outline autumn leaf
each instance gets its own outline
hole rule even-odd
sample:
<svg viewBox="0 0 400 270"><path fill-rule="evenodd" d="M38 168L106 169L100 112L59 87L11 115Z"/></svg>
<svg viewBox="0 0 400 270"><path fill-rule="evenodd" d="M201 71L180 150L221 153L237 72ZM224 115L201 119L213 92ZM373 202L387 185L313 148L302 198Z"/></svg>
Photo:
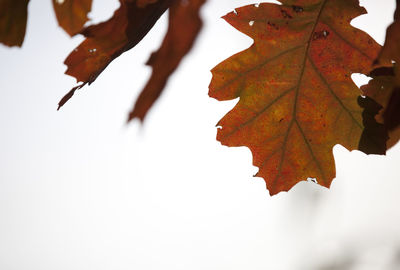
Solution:
<svg viewBox="0 0 400 270"><path fill-rule="evenodd" d="M400 55L400 0L396 0L397 7L394 16L394 21L387 29L384 46L383 46L375 63L376 69L372 72L373 78L368 85L364 87L365 94L371 97L383 106L382 112L378 116L389 132L389 137L388 146L390 147L397 143L400 138ZM392 67L383 67L392 61L394 61L393 69Z"/></svg>
<svg viewBox="0 0 400 270"><path fill-rule="evenodd" d="M349 76L353 73L368 73L373 61L377 57L380 47L372 38L362 31L352 27L349 21L367 11L359 6L358 0L281 0L282 5L266 3L241 7L223 17L225 20L240 31L254 39L254 44L249 48L227 59L212 70L213 77L210 86L209 95L221 101L240 98L236 106L220 120L217 138L224 146L248 146L253 153L253 164L260 168L256 176L263 177L271 194L287 191L301 180L316 178L319 184L329 187L335 175L335 166L332 150L333 145L340 144L350 150L357 149L363 128L362 109L357 102L360 92Z"/></svg>
<svg viewBox="0 0 400 270"><path fill-rule="evenodd" d="M17 46L21 47L24 40L26 28L27 18L27 6L30 0L0 0L0 42L8 46Z"/></svg>
<svg viewBox="0 0 400 270"><path fill-rule="evenodd" d="M73 95L75 91L87 84L91 84L106 67L116 58L126 51L136 46L154 25L159 18L167 9L173 0L158 0L157 2L146 0L150 3L141 8L137 6L135 1L125 0L120 0L120 6L109 20L105 22L84 28L81 32L86 38L80 45L71 52L64 62L68 67L65 73L76 78L78 82L83 82L67 93L59 103L59 108L65 104Z"/></svg>
<svg viewBox="0 0 400 270"><path fill-rule="evenodd" d="M83 26L88 20L87 14L90 12L92 4L92 0L52 0L54 9L59 25L71 36L77 34L83 27Z"/></svg>
<svg viewBox="0 0 400 270"><path fill-rule="evenodd" d="M178 66L183 58L190 50L202 26L202 22L198 12L206 0L190 0L185 2L178 0L170 7L169 14L169 24L167 33L159 50L153 53L147 63L153 68L152 74L149 80L139 96L131 113L129 114L128 121L137 118L142 121L150 108L158 98L162 92L166 84L168 79Z"/></svg>
<svg viewBox="0 0 400 270"><path fill-rule="evenodd" d="M398 64L395 66L396 80L396 84L400 87L400 70L399 66L400 62L400 0L396 0L397 7L394 16L394 21L387 29L385 41L384 45L380 53L376 62L377 66L389 62L393 60Z"/></svg>
<svg viewBox="0 0 400 270"><path fill-rule="evenodd" d="M400 139L400 117L399 119L400 111L400 87L397 86L393 67L382 67L373 70L369 75L373 78L367 84L361 87L363 94L367 97L368 103L365 103L364 110L365 115L368 111L372 112L378 103L379 108L374 115L374 119L372 119L367 123L365 123L365 130L369 130L376 133L376 141L380 145L379 148L383 147L382 142L387 140L387 144L386 148L388 149L394 146ZM368 144L361 145L362 141L360 141L361 150L364 152L377 154L370 150L375 146L374 145ZM375 119L375 123L371 121Z"/></svg>

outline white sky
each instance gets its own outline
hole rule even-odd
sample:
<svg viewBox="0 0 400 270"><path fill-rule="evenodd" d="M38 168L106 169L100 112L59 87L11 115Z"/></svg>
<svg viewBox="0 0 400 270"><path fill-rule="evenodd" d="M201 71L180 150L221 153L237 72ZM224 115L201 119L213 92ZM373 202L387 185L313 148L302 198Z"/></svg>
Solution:
<svg viewBox="0 0 400 270"><path fill-rule="evenodd" d="M0 269L61 269L114 269L231 269L270 269L279 270L316 269L353 261L352 267L339 269L397 269L394 265L400 249L400 211L396 208L399 203L400 173L397 168L400 157L400 146L393 148L386 157L367 156L357 151L349 152L339 145L334 148L337 176L330 190L303 181L289 192L270 197L261 178L251 177L257 170L252 164L251 152L245 148L227 148L217 143L215 123L234 105L236 101L220 103L207 96L211 76L210 69L231 55L249 46L252 41L219 18L235 8L255 1L229 0L210 0L202 12L206 25L192 52L183 62L177 73L171 78L165 93L148 116L143 127L136 122L126 126L125 120L135 98L150 75L150 69L143 65L151 52L159 46L166 28L166 17L162 18L151 33L135 48L113 62L93 85L78 92L60 111L56 111L58 101L74 84L74 79L64 74L63 58L81 41L80 37L71 39L58 27L49 1L30 1L27 35L22 49L0 47ZM371 14L356 19L353 24L368 31L378 42L383 43L385 30L392 19L395 0L376 1L363 1ZM118 1L97 1L91 16L100 21L111 15Z"/></svg>

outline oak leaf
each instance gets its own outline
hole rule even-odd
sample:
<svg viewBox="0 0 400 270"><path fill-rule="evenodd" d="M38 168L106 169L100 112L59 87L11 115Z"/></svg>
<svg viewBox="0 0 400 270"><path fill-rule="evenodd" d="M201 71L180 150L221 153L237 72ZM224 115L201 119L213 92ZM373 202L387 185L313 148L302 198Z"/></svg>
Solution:
<svg viewBox="0 0 400 270"><path fill-rule="evenodd" d="M82 29L84 25L88 20L87 14L90 12L92 4L92 0L52 0L54 9L59 25L71 36L75 35Z"/></svg>
<svg viewBox="0 0 400 270"><path fill-rule="evenodd" d="M17 46L21 47L24 40L26 28L27 18L27 7L30 0L0 0L0 42L8 46Z"/></svg>
<svg viewBox="0 0 400 270"><path fill-rule="evenodd" d="M363 128L362 109L357 102L360 91L350 78L352 73L368 73L373 61L377 56L380 46L364 32L351 26L349 21L367 11L359 6L358 0L281 0L281 5L266 3L241 7L223 17L229 23L240 31L254 39L253 46L229 58L215 67L212 71L213 76L210 86L209 95L221 101L240 98L236 105L218 124L217 139L225 146L248 146L253 153L253 164L260 168L256 176L264 177L270 194L287 191L301 180L316 178L319 184L329 187L335 175L335 166L332 151L333 145L340 144L350 150L357 149Z"/></svg>

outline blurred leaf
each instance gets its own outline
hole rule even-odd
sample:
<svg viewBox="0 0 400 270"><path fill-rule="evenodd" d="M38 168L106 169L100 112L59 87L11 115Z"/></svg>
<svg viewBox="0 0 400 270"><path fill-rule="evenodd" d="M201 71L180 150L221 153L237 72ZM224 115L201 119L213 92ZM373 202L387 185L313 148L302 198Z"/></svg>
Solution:
<svg viewBox="0 0 400 270"><path fill-rule="evenodd" d="M23 43L25 35L27 19L27 6L30 0L0 0L0 42L8 46L17 46L21 47Z"/></svg>
<svg viewBox="0 0 400 270"><path fill-rule="evenodd" d="M400 67L399 69L400 63L400 0L396 0L396 6L397 4L396 10L394 16L394 21L387 29L385 41L384 45L378 57L377 64L380 65L387 63L393 60L398 64L395 66L396 82L397 85L400 86Z"/></svg>
<svg viewBox="0 0 400 270"><path fill-rule="evenodd" d="M361 87L364 95L374 100L380 106L379 111L375 118L377 123L384 127L386 135L382 133L380 136L376 137L376 141L382 143L383 140L387 140L387 150L393 146L399 141L400 137L400 88L396 85L396 81L393 67L381 67L383 68L378 68L372 71L370 75L373 78L368 84ZM373 122L369 122L364 128L371 130L377 127ZM371 110L373 105L371 104L363 108L366 110ZM365 150L366 146L363 146L360 150Z"/></svg>
<svg viewBox="0 0 400 270"><path fill-rule="evenodd" d="M153 104L158 98L162 92L166 84L168 79L178 66L185 55L190 51L202 25L201 19L198 12L206 0L196 0L180 1L174 2L169 11L169 24L167 33L159 50L153 53L146 64L152 66L153 70L152 74L147 84L140 94L132 111L129 116L128 121L138 117L142 121L146 114Z"/></svg>
<svg viewBox="0 0 400 270"><path fill-rule="evenodd" d="M361 135L358 148L361 151L367 154L386 154L388 135L387 129L385 128L384 124L377 122L375 117L383 107L373 99L367 96L363 98L361 95L358 99L359 104L364 110L362 114L363 120L364 129Z"/></svg>
<svg viewBox="0 0 400 270"><path fill-rule="evenodd" d="M65 73L74 77L79 81L83 83L78 87L73 88L62 100L59 104L59 108L66 103L76 90L82 87L86 84L91 84L106 67L116 58L126 51L136 46L154 25L159 18L167 9L173 0L160 0L155 3L146 5L144 8L137 7L136 3L128 0L120 0L120 6L109 20L101 23L84 28L81 32L86 38L80 45L71 52L64 62L68 67Z"/></svg>
<svg viewBox="0 0 400 270"><path fill-rule="evenodd" d="M52 0L54 9L59 25L71 36L77 34L83 27L83 26L88 20L87 14L91 11L92 0Z"/></svg>

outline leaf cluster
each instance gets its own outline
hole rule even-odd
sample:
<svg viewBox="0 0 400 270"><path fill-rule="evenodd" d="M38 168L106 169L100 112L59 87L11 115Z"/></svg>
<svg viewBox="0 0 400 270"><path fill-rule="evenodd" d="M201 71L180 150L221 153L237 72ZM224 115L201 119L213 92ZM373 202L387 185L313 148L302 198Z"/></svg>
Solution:
<svg viewBox="0 0 400 270"><path fill-rule="evenodd" d="M239 98L239 103L218 122L217 139L226 146L247 146L253 152L253 163L260 169L256 176L264 178L271 194L287 191L301 180L313 179L323 186L329 187L335 175L335 166L332 151L333 145L340 144L351 150L357 149L369 154L385 154L387 149L396 144L400 137L400 14L400 0L396 0L397 6L393 22L388 28L384 45L380 46L366 33L351 26L349 21L367 12L359 4L359 0L280 0L281 4L262 3L240 7L223 17L228 23L254 40L249 48L230 57L212 69L213 77L209 87L209 96L221 101ZM168 30L158 50L152 54L147 63L152 69L152 73L128 117L128 121L136 118L143 121L147 113L162 92L169 78L192 47L202 27L202 22L199 12L207 0L120 0L120 6L109 20L85 27L93 0L52 0L55 13L59 24L70 36L82 35L86 38L65 58L66 74L75 77L79 84L71 89L59 102L59 109L81 88L92 83L111 62L126 51L135 47L151 29L163 13L169 10ZM8 46L21 46L24 40L29 0L0 0L0 42ZM367 85L358 88L351 79L352 73L362 73L372 78Z"/></svg>

